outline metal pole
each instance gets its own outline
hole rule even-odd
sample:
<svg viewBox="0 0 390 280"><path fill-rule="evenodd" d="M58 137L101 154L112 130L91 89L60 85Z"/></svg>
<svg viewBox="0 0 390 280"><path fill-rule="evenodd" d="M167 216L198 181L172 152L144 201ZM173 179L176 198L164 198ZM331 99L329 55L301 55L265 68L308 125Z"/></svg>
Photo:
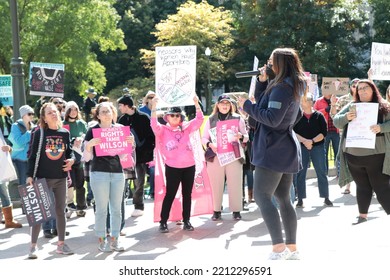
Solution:
<svg viewBox="0 0 390 280"><path fill-rule="evenodd" d="M208 80L207 89L206 104L207 102L206 112L207 114L211 114L211 110L212 110L211 106L212 94L211 90L210 73L210 59L211 51L209 47L207 47L205 51L205 55L207 56L208 60Z"/></svg>
<svg viewBox="0 0 390 280"><path fill-rule="evenodd" d="M12 37L13 53L13 57L10 64L11 68L12 83L13 97L14 105L13 103L14 115L14 121L20 118L19 108L26 104L25 88L24 83L24 74L23 67L24 63L20 55L19 27L18 21L17 6L17 0L10 0L10 13L11 17Z"/></svg>

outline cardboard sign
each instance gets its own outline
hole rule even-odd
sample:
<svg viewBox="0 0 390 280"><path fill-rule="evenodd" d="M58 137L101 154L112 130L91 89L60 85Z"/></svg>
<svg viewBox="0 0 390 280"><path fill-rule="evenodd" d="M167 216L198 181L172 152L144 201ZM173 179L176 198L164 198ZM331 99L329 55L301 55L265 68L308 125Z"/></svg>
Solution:
<svg viewBox="0 0 390 280"><path fill-rule="evenodd" d="M27 184L18 186L18 190L22 201L22 206L25 212L29 225L31 226L45 222L56 218L55 209L53 201L51 194L47 185L46 179L39 179L34 181L32 185Z"/></svg>
<svg viewBox="0 0 390 280"><path fill-rule="evenodd" d="M195 93L196 73L196 46L169 46L167 47L156 47L156 68L155 81L156 87L155 91L160 100L158 104L160 108L165 107L179 106L194 105L193 98L193 94Z"/></svg>
<svg viewBox="0 0 390 280"><path fill-rule="evenodd" d="M349 78L326 77L323 77L322 84L322 95L330 95L334 94L338 96L341 96L349 93Z"/></svg>
<svg viewBox="0 0 390 280"><path fill-rule="evenodd" d="M116 126L118 127L104 128L94 128L92 131L94 138L101 138L101 143L95 146L96 156L112 156L126 154L130 154L131 156L132 150L132 145L127 142L126 139L127 136L130 136L130 126Z"/></svg>

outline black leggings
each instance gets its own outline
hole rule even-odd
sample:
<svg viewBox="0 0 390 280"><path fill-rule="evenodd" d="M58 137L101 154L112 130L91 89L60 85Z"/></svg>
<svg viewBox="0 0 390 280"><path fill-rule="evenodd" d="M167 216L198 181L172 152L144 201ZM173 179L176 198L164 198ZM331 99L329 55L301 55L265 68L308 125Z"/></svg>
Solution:
<svg viewBox="0 0 390 280"><path fill-rule="evenodd" d="M359 213L363 214L367 214L371 202L373 191L376 193L377 199L387 214L390 214L390 176L382 173L385 154L379 154L367 156L354 156L346 153L347 164L351 174L357 186L357 190L356 194Z"/></svg>
<svg viewBox="0 0 390 280"><path fill-rule="evenodd" d="M162 206L161 215L161 223L165 223L168 221L171 208L172 204L174 200L180 184L181 182L182 188L182 213L183 221L188 222L190 218L191 206L191 197L195 174L195 165L187 168L175 168L165 165L166 191Z"/></svg>
<svg viewBox="0 0 390 280"><path fill-rule="evenodd" d="M291 244L296 244L297 224L297 218L295 210L291 202L290 195L290 190L293 180L293 174L288 174L282 173L259 167L256 167L255 171L254 186L254 194L255 200L261 211L262 215L271 237L273 245L282 243ZM280 216L277 208L271 201L274 194L279 203L280 210ZM286 240L284 243L280 219L281 216L285 232Z"/></svg>

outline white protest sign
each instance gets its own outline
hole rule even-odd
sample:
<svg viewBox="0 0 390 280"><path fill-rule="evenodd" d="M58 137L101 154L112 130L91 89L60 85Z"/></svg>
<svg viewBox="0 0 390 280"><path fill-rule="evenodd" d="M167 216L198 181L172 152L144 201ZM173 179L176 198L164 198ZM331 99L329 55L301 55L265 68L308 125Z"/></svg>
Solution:
<svg viewBox="0 0 390 280"><path fill-rule="evenodd" d="M193 94L195 93L196 73L196 46L168 46L166 47L156 47L156 75L155 73L156 94L159 98L159 107L166 107L179 106L194 105L193 98Z"/></svg>
<svg viewBox="0 0 390 280"><path fill-rule="evenodd" d="M349 122L348 127L346 138L346 147L362 148L375 149L376 134L370 130L370 126L377 124L378 112L379 103L367 103L363 102L361 103L356 103L356 118Z"/></svg>
<svg viewBox="0 0 390 280"><path fill-rule="evenodd" d="M371 59L372 79L375 80L390 80L390 44L386 44L373 42L372 44L371 55Z"/></svg>
<svg viewBox="0 0 390 280"><path fill-rule="evenodd" d="M254 95L256 82L257 76L252 76L251 81L249 92L249 97L255 96ZM259 60L255 55L254 60L253 67L253 71L254 71L258 70L259 62Z"/></svg>

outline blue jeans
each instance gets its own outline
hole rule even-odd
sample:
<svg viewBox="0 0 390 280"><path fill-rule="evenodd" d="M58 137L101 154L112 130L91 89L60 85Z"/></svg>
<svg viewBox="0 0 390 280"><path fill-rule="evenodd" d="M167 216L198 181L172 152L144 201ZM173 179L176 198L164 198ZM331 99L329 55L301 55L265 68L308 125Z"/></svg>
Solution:
<svg viewBox="0 0 390 280"><path fill-rule="evenodd" d="M94 196L96 205L95 222L95 234L99 237L106 237L106 231L107 206L109 206L110 214L110 222L111 236L116 238L119 236L121 224L121 212L123 193L125 181L123 173L94 172L90 172L90 178L91 186Z"/></svg>
<svg viewBox="0 0 390 280"><path fill-rule="evenodd" d="M340 136L338 132L328 132L326 137L325 140L325 152L326 160L325 158L326 168L326 173L328 173L328 168L329 170L328 163L328 156L330 144L330 142L332 143L332 147L334 154L334 162L336 167L338 167L337 161L337 157L339 146L340 140ZM339 173L338 171L337 174Z"/></svg>
<svg viewBox="0 0 390 280"><path fill-rule="evenodd" d="M14 159L12 160L17 174L19 185L23 185L26 184L28 163L27 161L17 160L19 159Z"/></svg>
<svg viewBox="0 0 390 280"><path fill-rule="evenodd" d="M320 197L325 198L329 198L329 186L326 174L327 174L326 169L324 149L324 144L314 145L310 151L303 145L301 145L302 161L303 169L297 173L297 187L298 199L302 199L306 198L306 177L308 165L310 158L312 162L317 175L318 185Z"/></svg>
<svg viewBox="0 0 390 280"><path fill-rule="evenodd" d="M2 205L2 207L7 207L11 205L11 202L8 189L8 182L6 183L0 183L0 197Z"/></svg>

